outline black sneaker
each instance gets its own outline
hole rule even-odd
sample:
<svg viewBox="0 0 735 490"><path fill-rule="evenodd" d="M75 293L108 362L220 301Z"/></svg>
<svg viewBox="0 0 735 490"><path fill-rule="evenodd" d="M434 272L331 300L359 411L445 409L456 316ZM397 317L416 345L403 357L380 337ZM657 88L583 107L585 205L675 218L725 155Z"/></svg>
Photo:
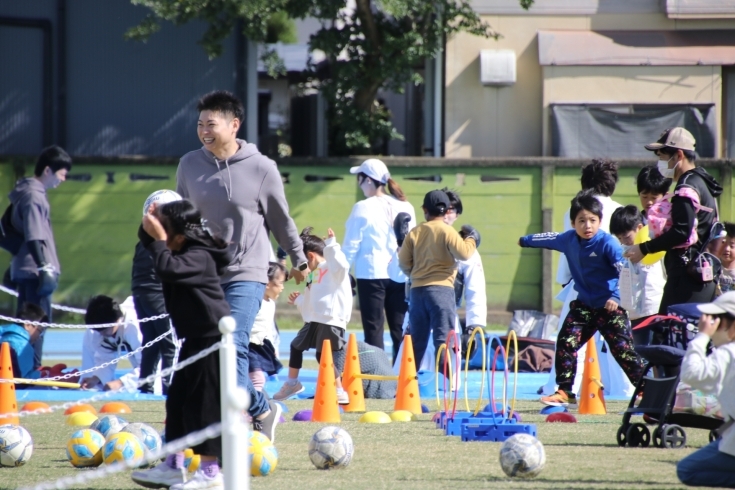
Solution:
<svg viewBox="0 0 735 490"><path fill-rule="evenodd" d="M262 433L268 437L273 444L275 441L275 433L276 425L279 423L282 412L282 407L277 403L271 400L269 400L270 413L262 419L253 419L253 429Z"/></svg>

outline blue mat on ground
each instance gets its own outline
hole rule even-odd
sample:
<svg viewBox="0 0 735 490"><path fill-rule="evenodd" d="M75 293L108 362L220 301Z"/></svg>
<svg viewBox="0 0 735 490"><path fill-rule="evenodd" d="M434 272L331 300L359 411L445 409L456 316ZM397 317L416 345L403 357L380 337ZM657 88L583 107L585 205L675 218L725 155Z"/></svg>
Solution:
<svg viewBox="0 0 735 490"><path fill-rule="evenodd" d="M520 400L538 400L537 390L548 381L548 373L519 373L516 398ZM314 398L318 372L314 370L306 370L302 369L299 374L299 379L305 390L296 397L302 399ZM424 399L433 399L435 395L435 385L434 372L419 372L419 378L420 396ZM468 375L468 398L476 399L480 397L481 371L470 371ZM277 392L286 379L285 370L278 376L271 376L266 383L266 391L270 394ZM495 399L503 398L503 372L495 374ZM508 381L508 396L513 397L514 376L511 372ZM487 400L489 391L487 385L488 376L483 390L482 397ZM628 397L615 397L606 395L607 400L628 400ZM459 394L460 399L464 399L464 385L461 384ZM443 393L443 375L439 382L439 390ZM462 384L464 382L464 370L461 375Z"/></svg>
<svg viewBox="0 0 735 490"><path fill-rule="evenodd" d="M65 389L29 389L27 390L16 390L16 398L19 403L28 401L59 402L75 401L90 398L103 392L99 392ZM164 401L166 397L159 395L136 393L126 393L118 393L109 396L99 401L103 403L110 401Z"/></svg>

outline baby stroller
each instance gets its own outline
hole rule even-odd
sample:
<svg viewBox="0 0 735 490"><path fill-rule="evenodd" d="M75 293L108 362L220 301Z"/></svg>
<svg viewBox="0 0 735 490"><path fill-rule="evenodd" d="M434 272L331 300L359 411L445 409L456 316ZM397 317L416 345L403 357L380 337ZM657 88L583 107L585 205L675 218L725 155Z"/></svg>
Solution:
<svg viewBox="0 0 735 490"><path fill-rule="evenodd" d="M616 435L618 445L622 447L647 447L653 442L654 447L676 449L686 446L686 434L683 428L692 428L710 430L710 442L717 438L716 430L723 424L723 419L692 413L674 412L674 403L679 383L679 371L688 343L697 333L696 323L699 317L699 312L694 304L672 305L668 310L669 315L655 315L648 318L633 329L637 330L652 329L652 340L650 345L636 346L636 350L647 362L643 376L637 385ZM653 431L649 430L648 424L639 422L631 423L631 417L640 415L650 424L655 424ZM648 376L655 366L661 377L652 377Z"/></svg>

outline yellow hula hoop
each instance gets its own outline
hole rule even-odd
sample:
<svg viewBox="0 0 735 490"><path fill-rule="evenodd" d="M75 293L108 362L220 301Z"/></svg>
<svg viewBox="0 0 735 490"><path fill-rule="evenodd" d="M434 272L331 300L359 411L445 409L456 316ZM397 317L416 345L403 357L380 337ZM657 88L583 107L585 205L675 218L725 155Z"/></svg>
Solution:
<svg viewBox="0 0 735 490"><path fill-rule="evenodd" d="M475 340L475 334L478 333L480 334L483 357L482 358L482 362L480 395L474 412L474 416L480 411L482 399L482 394L484 386L484 380L486 368L486 350L484 330L478 326L472 332L468 343L466 357L464 383L465 405L466 409L469 413L468 383L469 360L472 346Z"/></svg>
<svg viewBox="0 0 735 490"><path fill-rule="evenodd" d="M446 343L442 343L436 353L436 361L435 384L435 392L438 410L441 411L442 407L441 402L439 396L439 376L438 378L439 371L439 367L440 357L443 350L447 349Z"/></svg>
<svg viewBox="0 0 735 490"><path fill-rule="evenodd" d="M515 331L511 330L508 333L507 338L505 356L505 360L506 370L508 367L508 361L510 349L511 338L513 338L515 350L514 361L514 384L513 397L510 411L508 414L508 418L511 418L515 410L515 406L517 390L518 364L518 340Z"/></svg>

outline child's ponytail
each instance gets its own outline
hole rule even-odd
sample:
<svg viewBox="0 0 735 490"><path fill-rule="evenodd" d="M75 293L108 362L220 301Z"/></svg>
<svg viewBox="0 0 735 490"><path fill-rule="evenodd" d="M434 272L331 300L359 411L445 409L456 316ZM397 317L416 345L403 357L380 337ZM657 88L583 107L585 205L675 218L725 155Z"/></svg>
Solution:
<svg viewBox="0 0 735 490"><path fill-rule="evenodd" d="M389 178L386 185L388 190L391 195L400 201L407 201L406 197L404 193L396 181L391 178Z"/></svg>
<svg viewBox="0 0 735 490"><path fill-rule="evenodd" d="M307 227L301 232L300 237L302 241L303 245L303 250L305 254L309 252L313 252L322 257L324 249L326 245L323 239L317 236L312 234L313 228L311 227Z"/></svg>

